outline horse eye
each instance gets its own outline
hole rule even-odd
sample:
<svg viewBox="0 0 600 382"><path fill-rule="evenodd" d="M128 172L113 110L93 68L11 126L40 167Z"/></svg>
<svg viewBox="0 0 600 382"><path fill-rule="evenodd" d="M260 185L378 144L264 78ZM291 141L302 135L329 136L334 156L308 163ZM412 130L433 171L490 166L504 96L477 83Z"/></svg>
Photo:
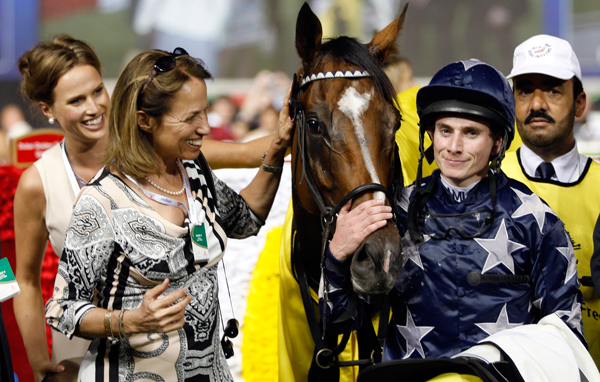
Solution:
<svg viewBox="0 0 600 382"><path fill-rule="evenodd" d="M307 121L306 124L310 132L313 133L321 134L322 132L319 124L317 120L313 119L311 119Z"/></svg>

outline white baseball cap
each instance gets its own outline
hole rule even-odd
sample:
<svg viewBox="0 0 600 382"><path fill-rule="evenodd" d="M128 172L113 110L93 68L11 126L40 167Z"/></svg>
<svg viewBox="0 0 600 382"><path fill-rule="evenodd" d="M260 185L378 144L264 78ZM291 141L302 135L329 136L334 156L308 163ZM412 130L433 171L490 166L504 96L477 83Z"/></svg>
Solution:
<svg viewBox="0 0 600 382"><path fill-rule="evenodd" d="M568 41L553 36L541 34L530 38L515 48L513 60L513 67L511 73L506 77L509 79L519 75L532 73L543 74L564 80L566 80L576 77L580 80L582 80L580 65L576 55Z"/></svg>

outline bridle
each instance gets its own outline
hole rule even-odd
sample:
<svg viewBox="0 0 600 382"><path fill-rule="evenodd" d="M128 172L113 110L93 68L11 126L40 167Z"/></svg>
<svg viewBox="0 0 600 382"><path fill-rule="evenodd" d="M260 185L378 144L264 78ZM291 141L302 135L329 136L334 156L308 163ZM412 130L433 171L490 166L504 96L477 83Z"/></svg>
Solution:
<svg viewBox="0 0 600 382"><path fill-rule="evenodd" d="M308 161L308 155L306 141L308 134L305 121L305 108L301 101L301 96L312 82L320 80L347 78L352 79L372 76L365 70L350 70L349 71L321 72L306 76L294 74L291 96L289 102L290 117L296 122L297 144L297 153L295 159L294 168L298 168L298 161L300 157L302 172L300 182L296 182L296 175L294 171L293 186L297 196L297 185L306 179L307 186L312 197L319 210L322 227L322 238L320 256L321 273L323 272L327 242L338 213L343 206L350 200L367 192L381 192L385 194L392 208L393 219L398 229L398 207L396 201L396 196L403 184L400 159L397 145L394 139L394 157L391 164L394 172L391 184L391 190L378 183L371 183L360 185L352 190L333 206L329 206L325 201L314 180ZM325 335L325 317L328 298L327 293L327 279L323 289L325 305L321 314L323 326L320 334L312 303L306 273L300 256L295 256L293 263L297 264L296 269L304 306L312 336L318 351L314 360L320 369L328 369L331 365L346 366L373 363L374 355L371 355L371 359L345 362L336 361L336 357L345 347L349 334L344 334L341 342L334 349L328 349L324 343ZM380 324L379 336L372 333L372 341L379 344L379 357L381 352L385 331ZM300 199L296 198L304 210L314 214L302 205Z"/></svg>
<svg viewBox="0 0 600 382"><path fill-rule="evenodd" d="M391 190L377 183L371 183L360 185L352 190L333 207L327 205L324 200L315 182L307 160L308 155L306 145L306 141L307 131L305 121L305 109L300 99L310 83L318 80L322 80L344 78L358 78L371 76L367 71L361 70L347 71L321 72L306 76L301 75L300 78L294 73L292 92L289 103L290 105L290 117L295 120L297 131L299 135L297 141L297 150L300 154L300 158L302 166L302 175L300 183L305 179L310 192L320 212L324 231L324 237L327 238L329 234L329 229L340 209L350 200L359 195L369 192L375 192L379 191L384 193L392 206L392 212L394 216L394 221L397 222L396 190L399 188L397 184L399 177L394 174L394 179ZM400 164L397 147L395 146L392 167L395 171L400 170ZM295 159L297 166L298 154ZM294 180L294 188L297 184Z"/></svg>

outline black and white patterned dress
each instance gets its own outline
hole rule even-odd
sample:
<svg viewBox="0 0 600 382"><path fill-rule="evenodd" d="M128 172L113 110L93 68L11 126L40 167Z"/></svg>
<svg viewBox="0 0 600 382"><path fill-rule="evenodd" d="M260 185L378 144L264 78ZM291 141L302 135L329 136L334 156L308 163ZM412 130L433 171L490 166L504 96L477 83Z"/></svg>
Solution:
<svg viewBox="0 0 600 382"><path fill-rule="evenodd" d="M83 317L94 308L134 310L141 305L145 292L169 277L170 282L166 295L184 287L193 298L186 309L184 328L168 333L144 333L133 335L124 341L112 344L108 339L94 339L81 365L78 381L130 381L139 380L162 381L233 381L220 345L217 270L216 264L222 255L227 243L227 237L242 238L255 235L263 224L252 212L240 196L211 174L215 186L216 198L212 194L200 167L194 161L183 161L190 183L197 213L207 228L208 245L212 260L207 263L197 263L193 256L187 218L182 227L175 225L164 219L133 190L119 178L106 171L92 186L83 189L75 206L67 234L55 284L54 294L46 307L46 317L49 325L70 337L74 335Z"/></svg>

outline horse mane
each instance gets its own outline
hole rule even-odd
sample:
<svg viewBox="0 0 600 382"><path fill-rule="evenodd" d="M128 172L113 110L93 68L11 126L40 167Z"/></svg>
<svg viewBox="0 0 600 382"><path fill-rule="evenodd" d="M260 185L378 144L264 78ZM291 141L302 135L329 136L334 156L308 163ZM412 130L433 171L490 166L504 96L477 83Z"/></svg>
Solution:
<svg viewBox="0 0 600 382"><path fill-rule="evenodd" d="M399 106L396 101L396 94L392 84L388 77L374 56L369 51L367 47L356 39L345 36L341 36L324 42L318 55L311 66L311 72L324 57L331 56L336 64L340 64L342 60L348 63L358 66L360 69L365 70L371 74L371 79L377 92L383 97L385 101L399 109Z"/></svg>

